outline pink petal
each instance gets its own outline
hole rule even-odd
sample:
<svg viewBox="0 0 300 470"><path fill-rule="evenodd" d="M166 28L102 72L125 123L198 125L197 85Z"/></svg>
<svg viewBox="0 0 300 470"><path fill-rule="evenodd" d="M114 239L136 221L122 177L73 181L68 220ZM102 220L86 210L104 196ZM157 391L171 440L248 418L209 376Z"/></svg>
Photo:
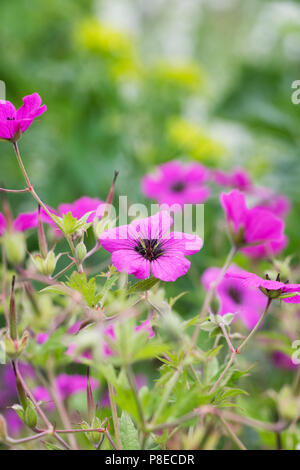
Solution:
<svg viewBox="0 0 300 470"><path fill-rule="evenodd" d="M168 254L164 254L151 263L151 268L153 276L164 281L170 282L174 282L179 277L185 275L189 268L191 263L179 252L175 253L170 256Z"/></svg>
<svg viewBox="0 0 300 470"><path fill-rule="evenodd" d="M192 255L198 252L203 247L203 242L201 238L196 235L186 233L178 232L173 232L166 235L163 239L162 243L163 249L167 251L169 255L171 251L178 251L187 256Z"/></svg>
<svg viewBox="0 0 300 470"><path fill-rule="evenodd" d="M6 220L2 213L0 213L0 237L3 234L6 228L7 224L6 225Z"/></svg>
<svg viewBox="0 0 300 470"><path fill-rule="evenodd" d="M144 258L138 253L133 250L120 250L118 251L114 251L112 255L112 263L118 271L122 272L126 272L129 274L133 274L136 278L141 279L147 279L150 275L150 262Z"/></svg>
<svg viewBox="0 0 300 470"><path fill-rule="evenodd" d="M247 211L246 222L245 238L247 243L252 243L258 241L275 241L282 238L284 227L284 222L278 218L268 211L265 211L261 209L254 208Z"/></svg>
<svg viewBox="0 0 300 470"><path fill-rule="evenodd" d="M232 223L236 233L242 225L243 227L245 223L245 215L247 211L245 195L238 190L234 190L228 194L221 193L220 198L221 203L226 215L227 221Z"/></svg>

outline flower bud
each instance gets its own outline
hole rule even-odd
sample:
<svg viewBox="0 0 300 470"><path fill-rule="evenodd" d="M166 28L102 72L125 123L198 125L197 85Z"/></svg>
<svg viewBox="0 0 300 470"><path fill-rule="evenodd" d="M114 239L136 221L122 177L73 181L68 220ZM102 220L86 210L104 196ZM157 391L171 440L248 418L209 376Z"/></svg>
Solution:
<svg viewBox="0 0 300 470"><path fill-rule="evenodd" d="M55 269L58 258L59 257L56 257L53 251L49 251L45 259L40 254L37 254L32 256L32 260L37 270L42 274L46 276L50 276L53 272Z"/></svg>
<svg viewBox="0 0 300 470"><path fill-rule="evenodd" d="M27 403L28 403L24 413L24 420L25 424L31 428L35 428L37 423L37 413L34 406L32 402L28 400Z"/></svg>
<svg viewBox="0 0 300 470"><path fill-rule="evenodd" d="M170 312L163 315L161 324L161 328L165 334L169 341L175 342L179 342L182 339L183 335L183 331L182 324L179 318L174 313Z"/></svg>
<svg viewBox="0 0 300 470"><path fill-rule="evenodd" d="M94 221L93 227L95 238L98 240L99 237L103 232L112 228L115 226L115 220L114 220L109 217L104 217L100 220L95 218Z"/></svg>
<svg viewBox="0 0 300 470"><path fill-rule="evenodd" d="M82 263L87 253L87 250L85 245L83 241L81 241L76 247L75 251L76 255L76 258L79 263Z"/></svg>
<svg viewBox="0 0 300 470"><path fill-rule="evenodd" d="M26 331L24 331L23 336L19 339L13 340L8 333L4 337L4 342L3 340L4 345L5 353L8 358L12 360L14 360L18 358L26 347L28 342L29 337L29 333Z"/></svg>
<svg viewBox="0 0 300 470"><path fill-rule="evenodd" d="M2 440L2 442L6 440L7 436L7 428L5 419L1 414L0 417L0 443Z"/></svg>
<svg viewBox="0 0 300 470"><path fill-rule="evenodd" d="M98 417L94 417L92 421L90 426L85 422L84 421L81 425L83 429L88 428L98 429L103 428L103 425L101 421ZM101 441L102 437L102 433L100 432L95 431L93 432L87 432L86 435L90 442L91 442L96 445Z"/></svg>
<svg viewBox="0 0 300 470"><path fill-rule="evenodd" d="M5 232L2 237L2 240L6 255L7 259L11 264L16 265L22 263L25 258L26 252L26 247L24 234L20 232Z"/></svg>

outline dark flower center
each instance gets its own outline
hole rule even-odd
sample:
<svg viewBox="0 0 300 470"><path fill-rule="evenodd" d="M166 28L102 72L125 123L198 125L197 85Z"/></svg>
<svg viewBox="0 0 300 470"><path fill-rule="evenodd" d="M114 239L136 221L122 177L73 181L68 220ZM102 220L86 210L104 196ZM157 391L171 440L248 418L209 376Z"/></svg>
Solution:
<svg viewBox="0 0 300 470"><path fill-rule="evenodd" d="M181 182L178 182L174 184L171 187L172 191L175 192L182 192L186 187L185 183Z"/></svg>
<svg viewBox="0 0 300 470"><path fill-rule="evenodd" d="M243 297L241 291L232 286L230 286L227 292L229 296L235 303L239 305L242 304Z"/></svg>
<svg viewBox="0 0 300 470"><path fill-rule="evenodd" d="M15 120L15 117L9 118L11 117L7 117L7 120L12 121L10 120Z"/></svg>
<svg viewBox="0 0 300 470"><path fill-rule="evenodd" d="M142 255L144 258L150 261L156 260L159 256L161 256L164 252L161 246L161 242L157 239L143 239L139 241L135 247L135 251Z"/></svg>

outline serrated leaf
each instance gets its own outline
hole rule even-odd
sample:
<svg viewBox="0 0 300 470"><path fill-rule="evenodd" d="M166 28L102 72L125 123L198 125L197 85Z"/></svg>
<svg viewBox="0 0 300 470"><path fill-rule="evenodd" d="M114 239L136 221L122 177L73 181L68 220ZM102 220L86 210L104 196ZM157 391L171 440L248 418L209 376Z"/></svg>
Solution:
<svg viewBox="0 0 300 470"><path fill-rule="evenodd" d="M134 424L129 414L123 411L120 419L119 423L121 439L122 445L124 450L140 450L140 446L138 438L138 432L134 425Z"/></svg>
<svg viewBox="0 0 300 470"><path fill-rule="evenodd" d="M102 295L96 293L96 278L94 277L87 281L87 277L85 273L79 273L74 271L68 281L66 282L67 286L81 293L87 304L92 308L96 306L101 299Z"/></svg>

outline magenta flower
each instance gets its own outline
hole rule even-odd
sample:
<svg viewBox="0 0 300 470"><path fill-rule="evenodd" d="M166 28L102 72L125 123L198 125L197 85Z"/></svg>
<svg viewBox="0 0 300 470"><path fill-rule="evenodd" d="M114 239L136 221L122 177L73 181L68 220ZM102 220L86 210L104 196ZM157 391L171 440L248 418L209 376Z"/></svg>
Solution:
<svg viewBox="0 0 300 470"><path fill-rule="evenodd" d="M36 336L36 340L37 344L42 345L47 342L50 336L48 333L38 333Z"/></svg>
<svg viewBox="0 0 300 470"><path fill-rule="evenodd" d="M247 172L243 169L237 168L229 172L225 172L221 170L214 170L212 173L212 178L215 183L221 186L227 187L231 187L243 191L249 191L252 189L253 185L251 178Z"/></svg>
<svg viewBox="0 0 300 470"><path fill-rule="evenodd" d="M219 310L217 313L222 316L228 313L236 313L236 316L239 316L247 328L251 329L255 326L261 315L266 305L266 300L264 294L258 290L254 292L246 288L241 280L230 276L230 274L239 273L243 271L236 265L231 265L227 272L229 276L224 278L219 284L216 290L217 297L219 301ZM205 271L202 277L202 283L207 291L210 287L211 283L217 279L221 269L212 266Z"/></svg>
<svg viewBox="0 0 300 470"><path fill-rule="evenodd" d="M11 102L3 100L0 100L0 138L9 141L14 141L21 137L21 134L24 133L37 117L44 113L47 109L46 105L42 105L41 97L36 92L31 95L25 96L23 99L23 104L17 111Z"/></svg>
<svg viewBox="0 0 300 470"><path fill-rule="evenodd" d="M202 240L196 235L185 234L180 232L169 233L173 220L167 211L162 211L153 216L143 219L133 221L131 224L122 226L105 231L100 237L100 242L104 249L112 253L112 262L118 271L125 272L132 274L139 279L144 279L150 276L150 272L152 271L153 276L164 281L174 281L179 277L185 275L190 266L190 261L185 258L185 256L197 253L202 247Z"/></svg>
<svg viewBox="0 0 300 470"><path fill-rule="evenodd" d="M86 390L87 382L87 377L79 374L70 375L62 373L56 377L56 385L61 399L64 400L70 396L81 392ZM39 401L48 402L49 409L53 410L54 408L52 398L49 392L44 386L38 386L34 388L33 392L35 399ZM91 378L90 379L91 386L93 390L98 389L99 383L97 379Z"/></svg>
<svg viewBox="0 0 300 470"><path fill-rule="evenodd" d="M71 203L65 203L60 205L58 209L59 216L61 216L71 211L72 217L79 219L89 212L93 212L88 218L87 222L92 222L96 215L96 211L99 206L104 203L96 198L92 198L84 196Z"/></svg>
<svg viewBox="0 0 300 470"><path fill-rule="evenodd" d="M210 195L210 188L204 185L208 178L209 174L208 170L203 166L197 163L185 165L178 161L171 161L159 167L156 174L152 175L146 175L142 181L142 191L147 197L155 199L161 204L165 203L169 205L178 204L182 206L186 204L204 203Z"/></svg>
<svg viewBox="0 0 300 470"><path fill-rule="evenodd" d="M287 216L291 209L291 204L290 199L286 196L281 194L277 194L267 188L258 189L256 194L259 196L259 201L256 205L257 208L261 208L265 210L268 210L277 216L283 218Z"/></svg>
<svg viewBox="0 0 300 470"><path fill-rule="evenodd" d="M31 212L27 212L19 214L16 219L12 223L12 229L16 232L23 232L38 226L38 210ZM6 220L2 213L0 213L0 237L5 231L9 230L9 225ZM41 218L43 222L48 223L50 219L46 212L41 208L40 215L41 213ZM51 212L55 213L52 208L48 208ZM51 221L52 225L55 224Z"/></svg>
<svg viewBox="0 0 300 470"><path fill-rule="evenodd" d="M137 333L138 332L146 332L148 335L148 339L152 338L155 334L152 328L151 323L149 319L147 319L139 325L135 327L134 331ZM116 338L114 325L110 325L104 329L104 335L112 341L115 341ZM109 357L113 355L113 353L108 343L104 341L103 348L104 356Z"/></svg>
<svg viewBox="0 0 300 470"><path fill-rule="evenodd" d="M258 258L266 256L272 256L277 254L284 249L286 242L286 238L284 234L284 222L269 211L259 208L247 209L245 195L238 190L234 190L228 194L221 193L220 200L226 215L227 222L230 226L234 240L240 247L243 252L251 257Z"/></svg>
<svg viewBox="0 0 300 470"><path fill-rule="evenodd" d="M9 408L5 410L3 414L6 421L7 425L8 434L11 436L15 436L19 435L24 425L23 421L21 420L16 412L16 411L11 408Z"/></svg>
<svg viewBox="0 0 300 470"><path fill-rule="evenodd" d="M135 377L136 386L139 391L142 387L147 385L147 377L142 374L137 374ZM111 407L110 406L110 399L108 390L106 390L103 395L100 402L100 407L107 408Z"/></svg>
<svg viewBox="0 0 300 470"><path fill-rule="evenodd" d="M272 355L272 360L275 366L279 368L287 369L291 370L293 369L297 369L299 366L296 364L294 364L290 356L286 354L281 351L275 351Z"/></svg>
<svg viewBox="0 0 300 470"><path fill-rule="evenodd" d="M270 280L267 274L266 279L262 278L253 273L242 270L238 272L227 272L225 276L227 278L232 278L239 279L242 283L245 288L256 288L260 289L263 293L269 297L274 298L279 298L285 302L290 303L300 303L300 288L300 284L291 284L282 282L279 280Z"/></svg>

